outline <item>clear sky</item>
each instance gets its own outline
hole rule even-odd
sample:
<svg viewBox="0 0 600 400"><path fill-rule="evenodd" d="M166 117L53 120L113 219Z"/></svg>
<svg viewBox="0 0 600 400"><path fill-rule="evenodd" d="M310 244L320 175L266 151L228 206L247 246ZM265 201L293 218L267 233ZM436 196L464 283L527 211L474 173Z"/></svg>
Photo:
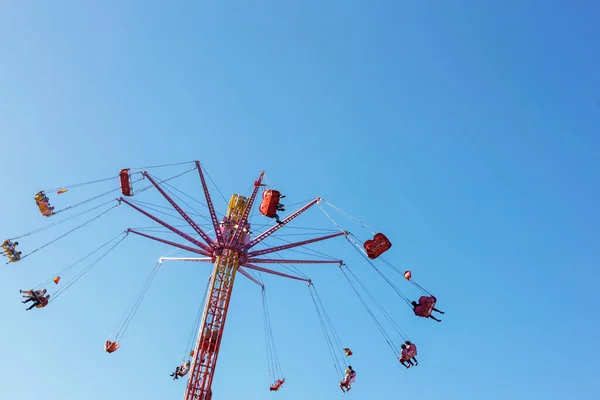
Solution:
<svg viewBox="0 0 600 400"><path fill-rule="evenodd" d="M304 266L299 269L313 279L340 337L355 353L351 360L358 373L350 398L460 400L600 398L597 363L599 330L596 290L599 273L600 83L598 49L600 7L593 1L337 1L169 2L111 1L0 2L0 133L4 144L0 167L4 173L0 219L0 235L9 238L52 223L39 215L32 198L36 191L115 175L119 169L200 159L216 183L211 188L216 207L223 214L227 206L219 194L245 193L262 168L292 204L320 196L387 234L394 245L385 257L402 270L411 269L416 280L439 298L438 307L446 312L441 323L417 318L342 238L315 247L345 260L419 346L419 367L405 371L395 359L341 273L333 266ZM103 345L155 264L170 247L132 236L47 308L25 312L17 291L40 283L128 227L153 226L152 222L123 205L88 227L4 269L0 283L1 330L0 398L31 400L175 399L183 396L185 381L172 381L168 376L184 355L211 265L167 263L162 267L116 353L104 354ZM270 393L259 287L242 277L237 282L213 387L214 399L330 399L342 396L306 284L265 275L274 335L287 383L279 393ZM86 219L76 221L20 239L24 255ZM103 191L101 183L50 196L58 209ZM296 227L333 228L317 207L298 220ZM203 200L197 177L191 173L172 183L187 194ZM420 293L381 262L377 265L412 299ZM338 214L331 215L364 240L369 234ZM186 167L151 171L163 179ZM270 221L259 215L251 219L258 232ZM165 205L155 193L139 200Z"/></svg>

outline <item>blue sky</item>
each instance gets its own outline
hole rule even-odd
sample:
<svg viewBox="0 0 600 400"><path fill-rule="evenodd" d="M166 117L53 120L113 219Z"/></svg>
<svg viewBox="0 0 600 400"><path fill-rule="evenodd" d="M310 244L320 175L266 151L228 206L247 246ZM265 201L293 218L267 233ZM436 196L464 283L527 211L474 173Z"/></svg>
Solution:
<svg viewBox="0 0 600 400"><path fill-rule="evenodd" d="M597 383L598 335L596 287L599 252L599 64L597 48L599 6L588 2L511 1L507 2L298 2L181 2L177 6L155 1L106 1L94 5L71 1L4 3L0 21L0 132L5 144L0 166L5 173L0 218L1 236L10 237L51 223L38 215L32 197L37 190L116 175L119 169L200 159L227 200L232 193L244 194L262 168L291 204L320 196L387 234L395 246L385 255L399 268L412 270L416 280L439 297L438 307L446 312L441 324L417 318L342 238L314 247L345 260L419 346L419 368L401 369L338 269L325 266L306 266L299 269L313 279L340 336L356 353L351 360L358 374L351 398L391 399L401 395L422 399L597 399L600 395ZM7 266L0 282L0 301L3 317L0 385L5 399L181 399L185 383L171 381L168 375L183 355L211 266L202 264L164 264L116 353L107 355L101 347L157 261L170 248L132 236L46 309L24 312L16 290L36 285L128 227L154 224L123 205L99 221L18 263ZM287 383L279 393L269 393L259 287L240 277L236 286L213 387L215 398L329 399L341 396L309 293L305 284L265 275L274 334ZM56 199L57 209L100 192L102 185L76 189ZM24 249L33 249L68 229L63 225L20 240ZM296 226L332 229L330 222L315 207ZM182 191L202 199L198 178L189 174L173 183ZM416 289L389 272L405 295L419 297ZM340 223L365 239L369 235L336 214ZM223 214L227 206L211 184L216 207ZM152 172L165 178L182 170L176 167ZM164 205L154 193L144 193L145 200ZM254 226L270 223L255 215Z"/></svg>

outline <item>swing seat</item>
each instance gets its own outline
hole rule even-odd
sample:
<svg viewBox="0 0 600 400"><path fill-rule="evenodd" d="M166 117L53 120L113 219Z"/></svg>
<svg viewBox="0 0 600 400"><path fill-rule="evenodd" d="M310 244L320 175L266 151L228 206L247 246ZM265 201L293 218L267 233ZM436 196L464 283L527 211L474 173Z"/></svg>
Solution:
<svg viewBox="0 0 600 400"><path fill-rule="evenodd" d="M263 192L262 197L262 202L260 203L259 210L261 214L269 218L273 218L277 212L277 206L279 202L281 196L280 192L276 190L272 190L268 189Z"/></svg>
<svg viewBox="0 0 600 400"><path fill-rule="evenodd" d="M50 210L50 205L48 202L42 201L37 204L40 212L42 215L48 217L52 215L53 213L51 209Z"/></svg>
<svg viewBox="0 0 600 400"><path fill-rule="evenodd" d="M406 361L410 360L409 352L407 348L402 350L401 355L398 360L402 363L402 362L406 362Z"/></svg>
<svg viewBox="0 0 600 400"><path fill-rule="evenodd" d="M367 240L363 245L367 254L370 259L375 259L386 251L390 249L392 245L389 239L382 233L377 233L372 240Z"/></svg>
<svg viewBox="0 0 600 400"><path fill-rule="evenodd" d="M409 358L409 359L416 356L417 354L417 349L415 345L413 344L411 344L411 345L407 347L407 354Z"/></svg>
<svg viewBox="0 0 600 400"><path fill-rule="evenodd" d="M437 299L433 296L421 296L419 299L418 305L414 307L414 311L415 315L422 317L427 318L431 315L432 311L435 306Z"/></svg>
<svg viewBox="0 0 600 400"><path fill-rule="evenodd" d="M132 191L132 187L130 177L130 169L128 168L126 169L122 169L119 174L120 181L122 193L125 196L131 196L133 195Z"/></svg>
<svg viewBox="0 0 600 400"><path fill-rule="evenodd" d="M270 391L278 391L283 384L285 383L285 378L277 380L270 388Z"/></svg>
<svg viewBox="0 0 600 400"><path fill-rule="evenodd" d="M344 353L345 351L346 356L350 356L354 353L350 350L352 349L346 348L344 348Z"/></svg>
<svg viewBox="0 0 600 400"><path fill-rule="evenodd" d="M34 294L35 298L41 303L37 305L36 304L36 308L43 308L48 305L49 301L45 296L41 297L38 296Z"/></svg>
<svg viewBox="0 0 600 400"><path fill-rule="evenodd" d="M112 342L108 340L105 342L104 349L107 353L112 353L119 349L119 343L118 341Z"/></svg>
<svg viewBox="0 0 600 400"><path fill-rule="evenodd" d="M47 202L48 200L47 196L41 192L38 192L34 197L36 204L38 204L42 202Z"/></svg>

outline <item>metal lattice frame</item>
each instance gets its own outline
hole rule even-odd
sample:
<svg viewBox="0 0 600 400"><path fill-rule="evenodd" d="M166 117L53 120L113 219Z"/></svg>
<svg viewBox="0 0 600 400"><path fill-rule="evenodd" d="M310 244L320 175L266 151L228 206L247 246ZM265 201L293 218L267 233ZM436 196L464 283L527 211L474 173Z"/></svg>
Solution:
<svg viewBox="0 0 600 400"><path fill-rule="evenodd" d="M265 249L249 251L255 246L320 201L320 197L313 200L284 219L281 223L271 227L254 238L250 238L250 226L248 219L264 176L263 170L254 184L254 190L249 198L234 194L231 198L226 216L219 223L200 164L197 160L196 165L201 181L215 234L215 239L211 237L183 211L158 183L147 172L143 173L172 206L197 233L205 243L190 236L123 198L122 202L130 206L188 241L190 245L181 244L129 229L128 232L204 256L196 258L187 257L164 257L160 260L170 260L214 263L213 272L198 335L188 381L184 397L185 400L212 400L211 386L214 375L234 282L238 272L243 276L262 286L263 285L245 270L250 269L310 283L308 279L279 272L256 265L261 263L302 264L342 264L343 260L272 260L257 257L267 254L275 253L296 247L345 235L343 232Z"/></svg>

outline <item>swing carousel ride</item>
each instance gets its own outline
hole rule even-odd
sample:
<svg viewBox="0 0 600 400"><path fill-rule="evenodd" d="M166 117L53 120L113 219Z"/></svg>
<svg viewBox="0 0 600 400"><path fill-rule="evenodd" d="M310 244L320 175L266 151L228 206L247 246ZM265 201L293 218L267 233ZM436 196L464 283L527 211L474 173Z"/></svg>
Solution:
<svg viewBox="0 0 600 400"><path fill-rule="evenodd" d="M339 269L388 344L396 359L407 369L418 365L416 346L391 315L345 262L312 249L309 244L343 238L359 253L365 264L371 267L409 307L414 315L439 321L431 312L443 313L435 308L436 298L415 282L410 271L401 271L382 256L393 247L390 238L318 196L287 215L282 200L287 197L266 182L263 170L245 195L232 194L226 213L220 218L214 208L205 175L214 183L199 161L121 170L117 176L37 192L33 198L42 217L50 218L50 223L33 231L4 240L1 247L8 263L22 263L29 257L67 236L87 227L119 206L127 206L184 240L184 244L155 236L142 229L129 228L33 288L21 292L30 310L46 308L132 234L155 241L185 252L186 257L161 257L116 328L103 347L108 354L119 350L121 339L162 264L167 261L213 263L213 268L205 292L203 309L196 322L197 338L195 345L190 344L188 356L171 376L176 379L188 376L184 400L212 400L212 385L234 283L238 274L257 284L261 289L268 362L271 382L270 391L280 391L285 384L274 343L265 288L261 278L263 273L307 283L339 380L339 387L344 392L350 390L356 376L348 359L352 356L351 343L343 345L332 324L313 282L295 265L310 264L329 264ZM332 228L328 234L274 246L265 244L279 230L292 227L290 223L316 205ZM90 218L32 250L28 249L30 236L91 214ZM195 170L198 174L204 194L205 203L173 186L172 181ZM111 189L82 199L74 204L57 210L54 206L72 193L112 181ZM383 271L388 268L423 293L418 301L411 301ZM165 179L159 179L148 170L187 165L185 170ZM369 232L368 238L348 231L331 215L338 215ZM269 223L253 225L264 231L255 235L250 222L257 197L260 202L258 208L261 218ZM152 204L138 199L144 193L159 193L170 206ZM165 209L178 212L175 217L187 224L175 226L158 217ZM292 251L315 256L310 259L294 259L281 256ZM189 203L190 199L208 210L208 217L196 211ZM275 264L294 269L294 274L281 272L267 267ZM75 211L95 202L100 203L60 219L61 214ZM382 316L393 329L386 329L380 320ZM197 223L190 215L202 217L205 223ZM105 199L120 192L118 198ZM195 212L185 211L180 204ZM184 227L194 231L186 234Z"/></svg>

